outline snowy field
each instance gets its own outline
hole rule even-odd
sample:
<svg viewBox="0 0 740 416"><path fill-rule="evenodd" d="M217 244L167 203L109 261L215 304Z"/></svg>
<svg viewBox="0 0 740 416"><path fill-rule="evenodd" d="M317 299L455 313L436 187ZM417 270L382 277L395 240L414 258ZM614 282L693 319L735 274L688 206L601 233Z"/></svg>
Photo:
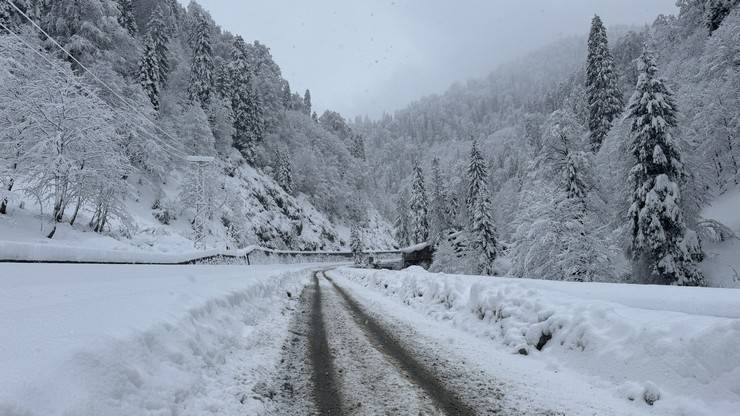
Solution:
<svg viewBox="0 0 740 416"><path fill-rule="evenodd" d="M57 415L158 415L248 414L258 403L251 392L258 380L267 378L279 359L280 347L286 335L291 306L310 275L311 265L277 266L166 266L40 265L0 264L0 375L0 416Z"/></svg>
<svg viewBox="0 0 740 416"><path fill-rule="evenodd" d="M414 268L409 271L397 272L344 269L328 273L331 277L381 305L389 299L402 308L415 310L420 332L430 318L449 326L451 335L460 330L490 342L491 359L499 360L501 350L511 357L500 364L503 378L511 377L511 382L540 387L544 396L557 400L565 397L571 386L586 385L590 389L611 391L611 398L623 401L626 414L689 415L696 416L737 415L740 408L740 353L736 345L740 336L740 290L573 283L520 279L490 278L433 274ZM381 310L392 311L390 306L378 306Z"/></svg>

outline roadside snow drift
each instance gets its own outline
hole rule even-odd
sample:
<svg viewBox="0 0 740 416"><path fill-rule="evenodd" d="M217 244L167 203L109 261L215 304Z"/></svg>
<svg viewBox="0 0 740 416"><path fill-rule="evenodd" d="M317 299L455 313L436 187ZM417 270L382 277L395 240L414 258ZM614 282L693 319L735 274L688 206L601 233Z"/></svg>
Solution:
<svg viewBox="0 0 740 416"><path fill-rule="evenodd" d="M40 265L0 264L0 415L160 415L249 414L262 406L252 390L255 384L267 378L278 360L289 317L285 309L294 301L310 275L308 266L164 266Z"/></svg>
<svg viewBox="0 0 740 416"><path fill-rule="evenodd" d="M496 341L492 345L506 348L513 354L523 354L549 362L555 371L562 365L578 372L598 386L611 388L615 395L661 414L694 415L737 415L740 410L740 350L737 345L740 338L740 290L601 284L570 283L536 280L442 275L415 270L399 272L342 269L341 273L329 272L330 277L348 281L377 291L436 319L449 322L456 327Z"/></svg>

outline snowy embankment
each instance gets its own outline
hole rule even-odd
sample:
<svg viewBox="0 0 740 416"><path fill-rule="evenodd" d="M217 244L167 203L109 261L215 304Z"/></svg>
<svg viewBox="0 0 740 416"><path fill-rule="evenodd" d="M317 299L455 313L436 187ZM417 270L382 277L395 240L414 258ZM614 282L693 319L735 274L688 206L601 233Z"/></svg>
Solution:
<svg viewBox="0 0 740 416"><path fill-rule="evenodd" d="M154 415L251 414L262 406L252 391L255 384L267 379L279 358L290 315L286 310L295 299L310 276L310 266L148 266L0 264L0 415Z"/></svg>
<svg viewBox="0 0 740 416"><path fill-rule="evenodd" d="M616 396L657 414L684 415L737 415L740 408L740 351L737 346L740 335L740 290L601 284L587 284L532 280L434 274L415 269L401 272L348 269L328 273L333 278L372 289L435 319L448 322L458 328L492 340L492 347L503 348L514 354L526 354L532 359L545 361L554 372L563 367L579 373L592 385L612 390Z"/></svg>

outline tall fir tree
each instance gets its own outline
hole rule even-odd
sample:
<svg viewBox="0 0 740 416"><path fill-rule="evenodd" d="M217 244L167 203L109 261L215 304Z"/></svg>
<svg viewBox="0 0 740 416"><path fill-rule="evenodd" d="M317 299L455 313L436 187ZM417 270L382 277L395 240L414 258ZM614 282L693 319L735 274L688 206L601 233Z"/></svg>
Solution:
<svg viewBox="0 0 740 416"><path fill-rule="evenodd" d="M472 146L470 156L470 162L467 171L467 191L465 201L468 215L468 219L471 219L476 197L481 194L482 190L487 186L487 170L486 163L481 153L478 148L477 140L474 140Z"/></svg>
<svg viewBox="0 0 740 416"><path fill-rule="evenodd" d="M138 31L136 20L133 11L133 0L117 0L118 8L120 13L118 19L119 25L128 31L129 34L133 37L135 37Z"/></svg>
<svg viewBox="0 0 740 416"><path fill-rule="evenodd" d="M264 132L264 123L261 105L254 83L254 77L250 62L246 44L241 37L237 35L232 51L232 60L230 68L231 78L231 91L232 109L234 113L234 144L249 163L254 162L256 147L262 140Z"/></svg>
<svg viewBox="0 0 740 416"><path fill-rule="evenodd" d="M362 235L362 230L359 224L353 224L350 231L350 248L353 255L354 262L361 265L364 260L364 245Z"/></svg>
<svg viewBox="0 0 740 416"><path fill-rule="evenodd" d="M188 91L191 100L199 102L205 109L210 100L213 84L213 55L211 41L211 29L208 21L203 14L197 13L195 17L195 26L192 33L192 39L193 57L191 67L191 71L190 82Z"/></svg>
<svg viewBox="0 0 740 416"><path fill-rule="evenodd" d="M429 220L428 216L429 208L429 204L425 184L423 170L418 162L414 164L413 173L413 178L410 203L409 202L410 218L411 244L415 244L427 242L429 238Z"/></svg>
<svg viewBox="0 0 740 416"><path fill-rule="evenodd" d="M488 171L485 161L477 147L477 142L473 141L467 173L468 189L467 202L469 213L469 249L474 256L479 273L489 275L494 274L494 265L498 252L498 246L495 227L492 215L492 206L488 184Z"/></svg>
<svg viewBox="0 0 740 416"><path fill-rule="evenodd" d="M609 48L606 30L599 16L594 16L588 42L588 50L586 74L586 83L589 112L589 126L591 137L591 148L594 153L598 153L604 140L611 128L613 120L619 116L624 106L622 93L620 89L612 55Z"/></svg>
<svg viewBox="0 0 740 416"><path fill-rule="evenodd" d="M366 160L365 147L364 139L362 135L356 134L353 137L351 145L350 152L354 158L364 161Z"/></svg>
<svg viewBox="0 0 740 416"><path fill-rule="evenodd" d="M677 112L672 93L657 74L658 70L653 54L646 48L639 60L639 80L629 105L629 118L631 122L631 137L629 149L636 162L629 172L629 182L631 189L629 214L632 240L631 249L635 277L654 283L688 286L701 286L705 284L704 278L694 263L701 258L701 249L695 234L687 229L681 203L681 184L685 182L686 174L679 147L671 134L677 123Z"/></svg>
<svg viewBox="0 0 740 416"><path fill-rule="evenodd" d="M147 35L144 40L144 51L139 63L139 82L150 101L155 111L159 111L160 105L159 97L160 91L160 85L158 60L156 54L156 46L154 41L151 36Z"/></svg>
<svg viewBox="0 0 740 416"><path fill-rule="evenodd" d="M409 197L408 192L405 190L398 195L396 210L396 218L394 222L394 235L397 243L404 247L411 244L410 218L409 215Z"/></svg>
<svg viewBox="0 0 740 416"><path fill-rule="evenodd" d="M450 226L447 216L448 202L445 186L441 171L439 158L435 157L431 163L432 182L431 211L430 214L430 223L432 239L437 242L442 238L444 233Z"/></svg>
<svg viewBox="0 0 740 416"><path fill-rule="evenodd" d="M312 100L310 90L306 89L303 100L304 113L310 116L312 113Z"/></svg>
<svg viewBox="0 0 740 416"><path fill-rule="evenodd" d="M158 5L151 14L147 27L147 35L151 38L155 54L159 74L158 75L159 84L162 89L166 86L169 73L169 50L168 46L170 39L170 30L167 23L165 12L162 5Z"/></svg>

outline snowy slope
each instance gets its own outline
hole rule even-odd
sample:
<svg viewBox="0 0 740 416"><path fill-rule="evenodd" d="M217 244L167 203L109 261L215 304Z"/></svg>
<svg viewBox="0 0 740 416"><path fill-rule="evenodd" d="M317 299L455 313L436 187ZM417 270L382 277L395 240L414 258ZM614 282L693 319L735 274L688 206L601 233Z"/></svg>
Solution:
<svg viewBox="0 0 740 416"><path fill-rule="evenodd" d="M126 202L126 210L130 217L125 221L116 220L104 234L92 233L87 225L89 213L83 213L81 218L73 227L65 222L59 225L53 240L45 238L50 226L31 199L21 199L10 206L8 215L0 215L0 241L55 245L119 251L173 253L189 252L193 250L193 234L190 222L193 213L179 201L180 186L184 173L175 170L166 184L155 184L135 175L129 179L133 192ZM208 248L231 249L254 245L277 249L334 251L347 248L349 240L345 225L333 223L313 206L305 195L291 196L269 177L245 164L229 175L219 175L218 180L223 190L217 198L218 208L209 225L211 232L206 241ZM392 248L394 244L389 227L376 213L365 237L368 248L384 249ZM169 224L164 224L154 216L165 211L171 216Z"/></svg>
<svg viewBox="0 0 740 416"><path fill-rule="evenodd" d="M740 336L740 290L575 283L520 279L455 276L428 273L415 268L411 271L397 272L342 269L341 273L329 273L333 278L342 279L344 275L351 281L463 330L492 341L491 346L515 354L526 354L532 359L544 362L552 372L564 367L578 373L592 385L611 390L613 395L662 415L736 415L740 405L740 356L736 343Z"/></svg>
<svg viewBox="0 0 740 416"><path fill-rule="evenodd" d="M0 265L0 375L0 415L156 415L249 414L261 405L251 392L255 384L265 377L278 360L289 317L284 308L291 306L310 274L306 266L158 266Z"/></svg>

